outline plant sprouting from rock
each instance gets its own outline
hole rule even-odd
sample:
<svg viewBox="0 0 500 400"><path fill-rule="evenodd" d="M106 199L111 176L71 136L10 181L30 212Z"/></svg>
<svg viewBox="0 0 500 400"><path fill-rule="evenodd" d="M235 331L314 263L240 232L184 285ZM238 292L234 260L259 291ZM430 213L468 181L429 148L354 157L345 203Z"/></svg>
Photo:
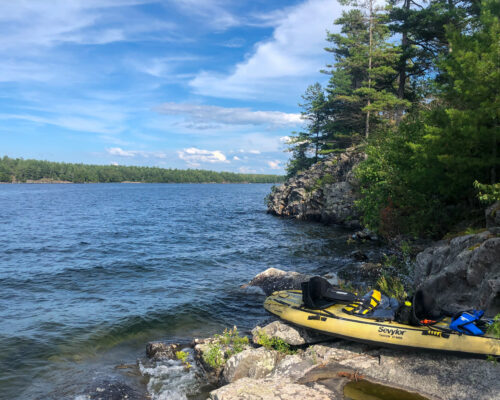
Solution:
<svg viewBox="0 0 500 400"><path fill-rule="evenodd" d="M203 357L204 360L210 367L215 369L220 367L225 364L226 360L230 358L233 355L243 351L250 341L247 336L240 336L236 326L231 329L225 329L223 333L214 335L214 339L209 345L207 351L204 352Z"/></svg>
<svg viewBox="0 0 500 400"><path fill-rule="evenodd" d="M277 337L271 337L261 330L257 332L257 343L261 345L265 348L271 350L275 350L281 353L286 354L295 354L296 352L290 345L281 339Z"/></svg>

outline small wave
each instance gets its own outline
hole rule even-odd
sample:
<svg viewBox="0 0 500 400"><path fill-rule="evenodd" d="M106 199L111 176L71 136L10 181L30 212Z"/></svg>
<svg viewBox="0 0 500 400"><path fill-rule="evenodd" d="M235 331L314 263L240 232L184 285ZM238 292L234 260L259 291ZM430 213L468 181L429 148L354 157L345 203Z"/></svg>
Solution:
<svg viewBox="0 0 500 400"><path fill-rule="evenodd" d="M174 360L159 361L150 366L145 366L140 362L139 368L142 375L148 379L147 390L153 400L187 400L188 396L199 393L202 384L199 378L201 374L197 367L190 349L184 349L188 354L188 361L192 368L187 369L180 361Z"/></svg>

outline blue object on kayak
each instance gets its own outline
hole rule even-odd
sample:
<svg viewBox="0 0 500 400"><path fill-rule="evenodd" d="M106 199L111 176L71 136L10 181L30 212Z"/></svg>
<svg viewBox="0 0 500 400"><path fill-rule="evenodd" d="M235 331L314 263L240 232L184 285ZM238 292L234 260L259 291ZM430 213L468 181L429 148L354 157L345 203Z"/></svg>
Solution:
<svg viewBox="0 0 500 400"><path fill-rule="evenodd" d="M461 313L457 316L453 317L450 323L450 329L463 333L476 336L485 334L475 323L484 315L484 311L480 310L469 310Z"/></svg>

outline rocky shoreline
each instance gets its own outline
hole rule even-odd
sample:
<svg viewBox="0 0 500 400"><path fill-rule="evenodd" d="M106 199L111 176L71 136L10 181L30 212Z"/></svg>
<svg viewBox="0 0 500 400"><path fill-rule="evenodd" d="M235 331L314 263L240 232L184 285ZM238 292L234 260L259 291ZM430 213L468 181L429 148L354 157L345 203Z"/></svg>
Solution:
<svg viewBox="0 0 500 400"><path fill-rule="evenodd" d="M127 366L141 376L148 390L142 394L124 384L107 381L94 386L84 399L145 399L234 400L339 399L484 400L497 399L500 392L499 363L484 359L423 351L394 350L337 339L299 328L271 317L249 332L238 332L236 327L209 338L200 338L184 343L151 342L147 345L146 358L138 361L137 365ZM433 243L418 253L408 275L412 287L424 288L435 294L436 301L441 307L461 309L484 309L490 317L500 312L500 202L486 209L486 228ZM268 295L277 290L298 289L310 276L297 272L269 268L256 276L241 288L254 287ZM362 279L369 275L380 276L382 266L356 249L359 265L352 273ZM367 231L359 231L347 239L355 242L379 239ZM333 272L324 276L333 284L340 284L337 275ZM319 215L310 212L309 205L297 208L304 216Z"/></svg>
<svg viewBox="0 0 500 400"><path fill-rule="evenodd" d="M246 336L237 332L236 328L210 338L196 339L190 344L170 344L158 342L148 344L146 353L151 363L176 363L180 366L184 365L184 374L194 374L206 387L205 397L187 396L186 398L208 398L214 400L245 400L250 399L279 400L304 398L318 400L348 399L350 391L368 394L372 391L390 394L398 398L448 400L493 399L500 393L499 368L496 363L485 360L424 351L416 352L386 349L333 338L276 320L261 326L257 326ZM271 268L256 276L248 285L260 287L266 294L277 289L295 288L309 276L294 272L287 272ZM179 361L179 352L182 348L188 360ZM214 365L214 352L221 358Z"/></svg>

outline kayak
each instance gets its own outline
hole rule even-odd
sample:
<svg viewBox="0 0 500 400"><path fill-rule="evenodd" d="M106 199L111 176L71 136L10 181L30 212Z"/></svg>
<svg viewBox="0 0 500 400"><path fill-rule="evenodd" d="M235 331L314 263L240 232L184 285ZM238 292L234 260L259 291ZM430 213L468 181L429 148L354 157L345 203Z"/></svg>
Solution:
<svg viewBox="0 0 500 400"><path fill-rule="evenodd" d="M474 336L453 332L448 329L450 321L449 317L431 326L414 326L401 324L393 321L381 321L349 314L342 311L344 304L336 304L324 309L318 310L309 309L302 307L302 292L298 290L276 291L264 301L264 306L266 310L282 319L295 325L311 329L333 336L380 346L394 347L412 349L424 349L466 354L500 356L500 339L485 335L481 336Z"/></svg>

